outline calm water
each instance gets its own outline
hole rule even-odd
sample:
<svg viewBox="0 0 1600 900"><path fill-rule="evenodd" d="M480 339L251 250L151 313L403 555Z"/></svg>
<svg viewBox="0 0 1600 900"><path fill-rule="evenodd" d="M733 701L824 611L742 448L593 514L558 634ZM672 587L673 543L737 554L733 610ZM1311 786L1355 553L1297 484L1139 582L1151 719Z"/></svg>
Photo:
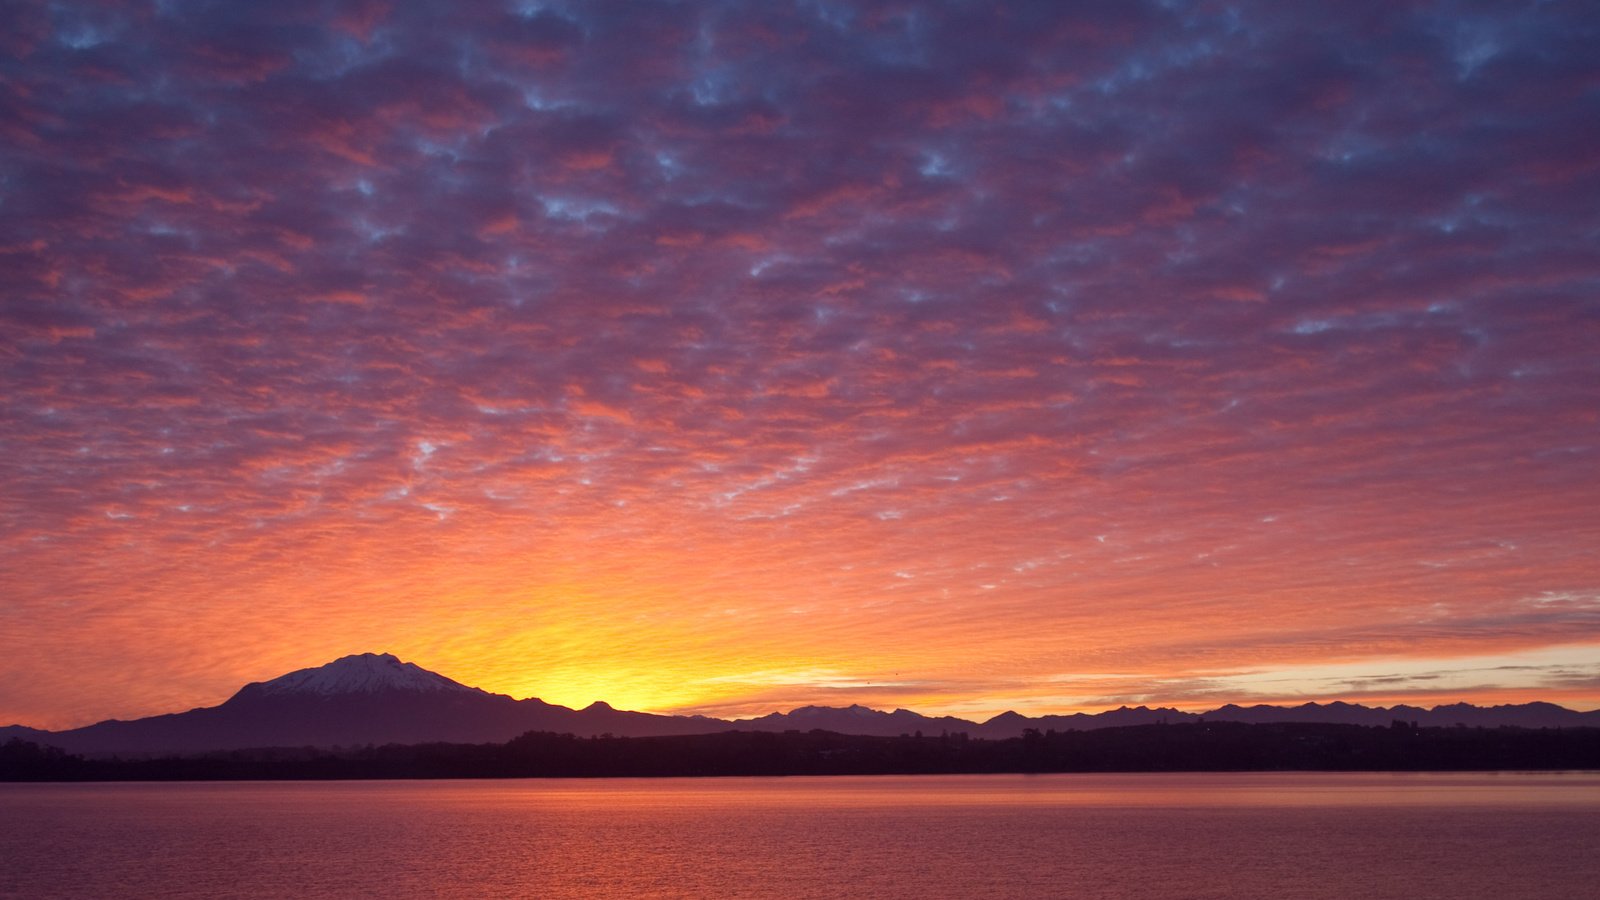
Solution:
<svg viewBox="0 0 1600 900"><path fill-rule="evenodd" d="M0 785L0 897L222 896L725 897L1466 898L1571 898L1600 896L1600 774L1339 775L1339 774L1082 775L732 779L51 785Z"/></svg>

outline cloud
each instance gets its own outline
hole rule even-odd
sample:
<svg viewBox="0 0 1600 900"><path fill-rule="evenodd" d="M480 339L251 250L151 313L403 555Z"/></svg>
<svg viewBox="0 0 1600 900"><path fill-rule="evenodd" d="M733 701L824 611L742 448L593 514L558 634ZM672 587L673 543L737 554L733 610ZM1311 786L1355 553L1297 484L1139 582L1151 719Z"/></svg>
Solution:
<svg viewBox="0 0 1600 900"><path fill-rule="evenodd" d="M1156 673L1367 657L1510 653L1596 637L1591 607L1525 599L1595 593L1595 213L1593 24L1573 10L1347 4L1318 10L1141 3L1022 4L1011 9L547 3L537 9L365 4L334 20L317 7L287 2L172 12L80 7L29 11L5 40L0 149L1 397L0 717L56 725L212 702L239 684L359 650L388 649L492 689L671 709L734 702L732 674L825 667L847 680L898 670L948 708L1029 692L1064 666Z"/></svg>

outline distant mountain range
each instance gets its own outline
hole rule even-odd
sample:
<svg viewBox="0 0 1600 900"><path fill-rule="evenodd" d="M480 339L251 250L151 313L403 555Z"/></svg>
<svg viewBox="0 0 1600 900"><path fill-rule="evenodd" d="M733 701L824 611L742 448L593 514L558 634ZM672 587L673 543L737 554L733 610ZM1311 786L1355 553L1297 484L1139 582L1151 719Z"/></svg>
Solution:
<svg viewBox="0 0 1600 900"><path fill-rule="evenodd" d="M1578 712L1542 702L1485 707L1461 703L1427 709L1411 706L1373 707L1337 702L1288 707L1227 705L1198 715L1170 708L1124 707L1096 714L1026 716L1008 711L981 723L953 717L929 717L906 709L884 712L857 705L842 708L810 706L750 719L727 720L698 716L670 716L618 710L600 701L578 711L532 698L522 700L469 687L386 653L347 656L322 666L296 671L269 681L248 684L222 705L128 721L110 720L77 729L50 732L17 725L0 727L0 742L17 738L88 755L188 754L265 747L342 747L391 744L504 742L529 731L632 737L701 734L732 730L773 732L822 730L854 735L889 736L964 732L974 738L999 739L1021 736L1025 729L1078 731L1117 726L1206 721L1388 725L1396 720L1427 726L1600 727L1600 711Z"/></svg>

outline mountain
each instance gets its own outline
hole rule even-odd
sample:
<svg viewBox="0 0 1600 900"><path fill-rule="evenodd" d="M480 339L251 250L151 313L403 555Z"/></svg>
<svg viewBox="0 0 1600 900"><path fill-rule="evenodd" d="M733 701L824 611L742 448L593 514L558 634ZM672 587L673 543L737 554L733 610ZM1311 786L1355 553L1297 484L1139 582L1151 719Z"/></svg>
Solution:
<svg viewBox="0 0 1600 900"><path fill-rule="evenodd" d="M346 694L371 694L395 691L422 693L449 692L485 694L481 689L464 685L410 663L401 661L392 655L368 653L344 657L323 666L298 670L269 681L246 685L237 696L255 695L261 697L308 694L326 696Z"/></svg>
<svg viewBox="0 0 1600 900"><path fill-rule="evenodd" d="M1483 707L1460 703L1436 707L1431 710L1419 710L1416 719L1419 725L1442 726L1494 727L1509 726L1529 728L1600 727L1600 710L1584 713L1567 709L1551 703L1536 701L1524 704Z"/></svg>
<svg viewBox="0 0 1600 900"><path fill-rule="evenodd" d="M1197 715L1170 708L1150 708L1142 705L1137 707L1124 706L1096 714L1047 715L1038 717L1028 717L1010 710L984 722L971 736L993 739L1000 739L1019 736L1025 729L1067 731L1078 731L1120 726L1187 723L1199 719Z"/></svg>
<svg viewBox="0 0 1600 900"><path fill-rule="evenodd" d="M51 732L41 730L19 725L11 725L9 726L0 726L0 743L15 740L28 741L38 743L49 743L52 736Z"/></svg>
<svg viewBox="0 0 1600 900"><path fill-rule="evenodd" d="M1020 736L1026 729L1068 731L1079 731L1110 727L1195 721L1199 716L1170 708L1126 707L1095 714L1050 715L1030 717L1009 710L980 723L950 716L930 717L903 708L888 713L858 705L844 708L810 706L798 708L786 714L777 712L757 718L731 721L731 725L743 730L776 731L821 729L840 733L891 737L919 732L933 736L944 732L965 733L974 738L1003 739Z"/></svg>
<svg viewBox="0 0 1600 900"><path fill-rule="evenodd" d="M1412 706L1372 707L1335 701L1327 704L1307 703L1292 707L1261 705L1246 707L1229 704L1202 715L1207 720L1240 722L1249 724L1290 723L1350 724L1374 726L1388 725L1398 720L1424 727L1494 727L1509 726L1531 728L1600 727L1600 711L1578 712L1545 702L1484 707L1463 703L1443 705L1428 709Z"/></svg>
<svg viewBox="0 0 1600 900"><path fill-rule="evenodd" d="M762 717L729 721L726 726L742 730L780 732L793 730L808 731L817 729L847 734L874 736L896 736L915 733L936 734L943 732L973 732L978 726L973 722L953 717L930 717L904 709L885 712L858 705L843 708L812 706L800 707L786 714L777 712Z"/></svg>
<svg viewBox="0 0 1600 900"><path fill-rule="evenodd" d="M100 755L193 753L261 747L348 746L442 742L477 743L502 742L532 730L588 735L610 733L640 736L697 733L710 730L701 719L618 711L600 703L580 712L532 698L520 700L460 684L386 653L347 656L320 667L300 670L268 681L248 684L221 705L129 721L110 720L81 728L26 738L74 752Z"/></svg>
<svg viewBox="0 0 1600 900"><path fill-rule="evenodd" d="M974 738L1003 739L1021 736L1025 730L1083 731L1117 726L1190 723L1200 720L1251 723L1307 723L1387 726L1397 720L1428 726L1555 728L1600 726L1600 711L1576 712L1546 702L1484 707L1460 703L1425 709L1413 706L1371 707L1341 702L1307 703L1292 707L1227 705L1198 715L1171 708L1125 707L1094 714L1027 716L1009 710L982 723L949 716L932 717L904 709L886 712L859 705L844 707L809 706L742 720L660 715L620 710L600 701L578 711L532 698L521 700L467 686L387 654L364 653L246 685L221 705L127 721L111 720L72 730L47 732L16 725L0 727L0 743L19 739L89 755L189 754L266 747L320 747L434 743L501 743L530 731L596 736L640 737L703 734L730 730L776 732L820 730L854 735L892 737L907 734L964 733Z"/></svg>

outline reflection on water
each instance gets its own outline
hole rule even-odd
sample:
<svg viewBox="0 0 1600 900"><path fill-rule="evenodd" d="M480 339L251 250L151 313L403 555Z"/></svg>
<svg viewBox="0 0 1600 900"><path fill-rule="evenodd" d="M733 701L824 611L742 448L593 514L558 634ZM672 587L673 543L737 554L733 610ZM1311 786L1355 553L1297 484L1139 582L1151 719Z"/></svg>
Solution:
<svg viewBox="0 0 1600 900"><path fill-rule="evenodd" d="M1588 897L1600 879L1600 774L1292 774L1078 775L731 779L55 785L0 785L0 896L464 896L1011 897Z"/></svg>

